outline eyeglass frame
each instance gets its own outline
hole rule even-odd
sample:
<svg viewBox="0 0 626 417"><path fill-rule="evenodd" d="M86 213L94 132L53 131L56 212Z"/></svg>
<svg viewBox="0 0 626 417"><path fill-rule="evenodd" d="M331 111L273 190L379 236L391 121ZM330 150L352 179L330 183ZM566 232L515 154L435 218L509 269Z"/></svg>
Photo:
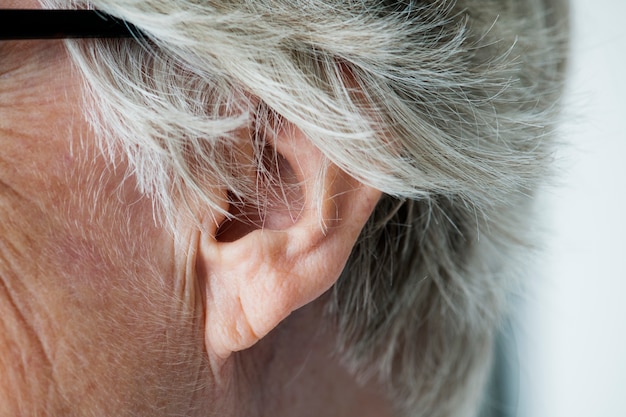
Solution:
<svg viewBox="0 0 626 417"><path fill-rule="evenodd" d="M69 10L47 9L0 9L0 41L7 40L30 40L88 38L140 38L144 37L143 33L134 25L126 21L97 10Z"/></svg>

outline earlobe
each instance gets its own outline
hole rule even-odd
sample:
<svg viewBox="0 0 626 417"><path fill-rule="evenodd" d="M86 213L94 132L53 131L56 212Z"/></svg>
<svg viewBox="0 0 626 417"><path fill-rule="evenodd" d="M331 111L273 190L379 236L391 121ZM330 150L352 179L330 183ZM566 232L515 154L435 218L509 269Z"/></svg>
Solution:
<svg viewBox="0 0 626 417"><path fill-rule="evenodd" d="M380 192L361 184L327 161L299 130L291 126L282 126L273 141L275 149L286 165L283 173L291 178L280 179L298 184L298 191L287 196L298 209L286 214L273 212L276 207L265 207L264 224L272 227L252 227L230 239L218 239L214 236L204 235L200 241L196 271L204 289L205 311L205 339L208 351L224 359L233 352L249 348L263 337L293 311L317 298L332 286L339 276L362 228L380 197ZM326 169L325 179L320 182L315 181L320 171Z"/></svg>

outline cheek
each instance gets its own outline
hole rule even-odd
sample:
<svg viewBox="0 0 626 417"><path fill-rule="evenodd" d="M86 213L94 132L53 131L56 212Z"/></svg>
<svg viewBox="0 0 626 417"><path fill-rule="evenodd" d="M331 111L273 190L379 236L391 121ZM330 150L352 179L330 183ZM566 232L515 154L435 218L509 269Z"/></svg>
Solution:
<svg viewBox="0 0 626 417"><path fill-rule="evenodd" d="M118 171L111 170L94 149L95 141L74 105L81 102L77 92L64 85L55 86L56 78L46 79L46 74L70 74L70 69L37 65L45 69L36 85L46 85L50 98L36 106L30 100L38 94L26 95L25 88L14 89L14 95L0 94L3 113L0 119L0 415L153 415L154 408L164 410L180 405L163 390L176 387L181 394L195 392L187 378L202 380L195 371L203 366L203 346L195 311L176 295L176 278L170 236L154 224L151 203L139 195L130 181L124 182L124 164L120 162ZM75 79L70 85L81 85Z"/></svg>
<svg viewBox="0 0 626 417"><path fill-rule="evenodd" d="M26 322L12 302L6 286L0 286L0 415L34 415L44 410L36 404L46 399L51 387L49 383L52 379L52 370L44 349L33 330L28 327ZM33 377L37 374L41 377Z"/></svg>
<svg viewBox="0 0 626 417"><path fill-rule="evenodd" d="M78 181L84 187L68 196L63 213L72 213L63 219L58 233L53 233L45 250L58 277L55 290L64 299L57 321L67 328L62 341L63 361L70 364L58 378L64 385L65 397L88 398L89 409L96 404L107 409L108 415L125 414L132 410L132 414L148 414L151 406L167 407L163 395L157 395L156 388L165 386L169 379L176 379L182 372L174 372L176 363L180 364L184 358L171 358L181 352L171 344L175 341L182 345L191 344L193 334L185 333L192 323L187 322L187 312L177 309L172 294L171 281L174 272L167 248L167 235L153 224L150 202L137 196L131 183L120 187L118 180L90 185L83 179ZM182 354L191 361L198 349ZM107 408L116 403L120 408L113 411Z"/></svg>
<svg viewBox="0 0 626 417"><path fill-rule="evenodd" d="M181 395L195 390L186 379L186 369L202 369L202 338L192 330L197 327L192 309L187 309L174 296L168 283L173 274L168 258L156 243L164 239L163 233L136 213L100 201L98 215L84 222L86 214L67 200L66 213L73 212L73 222L42 213L24 216L10 228L3 221L0 263L0 415L70 415L87 415L96 408L103 415L150 415L153 406L165 410L177 402L160 391L169 386L179 387ZM8 249L7 236L12 236L13 250ZM104 200L120 202L120 195Z"/></svg>
<svg viewBox="0 0 626 417"><path fill-rule="evenodd" d="M174 272L168 234L154 225L150 202L140 197L131 183L125 183L98 158L67 158L67 153L60 153L67 173L57 176L37 176L36 181L46 181L44 188L28 184L29 178L23 177L18 181L32 192L22 193L0 189L0 415L89 415L95 409L102 415L150 415L153 407L164 409L175 406L176 401L161 392L168 386L179 387L181 395L195 390L185 378L193 376L186 368L202 368L202 338L194 332L196 316L173 294Z"/></svg>

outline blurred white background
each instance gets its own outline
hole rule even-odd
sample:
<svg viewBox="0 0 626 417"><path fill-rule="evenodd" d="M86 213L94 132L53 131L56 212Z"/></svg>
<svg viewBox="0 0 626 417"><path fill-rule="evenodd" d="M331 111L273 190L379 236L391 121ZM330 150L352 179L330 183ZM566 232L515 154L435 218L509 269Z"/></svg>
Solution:
<svg viewBox="0 0 626 417"><path fill-rule="evenodd" d="M572 56L562 137L570 146L558 155L562 171L558 187L549 191L549 248L540 275L542 281L530 298L527 317L523 319L522 335L526 340L530 362L521 365L522 391L520 415L527 417L626 417L626 0L572 0Z"/></svg>

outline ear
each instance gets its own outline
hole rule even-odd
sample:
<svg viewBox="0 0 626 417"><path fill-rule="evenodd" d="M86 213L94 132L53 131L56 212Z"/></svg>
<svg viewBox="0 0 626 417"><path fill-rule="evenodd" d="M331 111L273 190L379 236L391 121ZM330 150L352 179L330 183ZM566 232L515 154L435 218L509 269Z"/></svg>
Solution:
<svg viewBox="0 0 626 417"><path fill-rule="evenodd" d="M360 183L332 164L293 126L285 123L277 128L270 143L281 166L275 172L290 191L283 193L284 204L269 203L264 209L260 228L252 221L245 221L238 224L228 222L201 237L197 254L196 272L204 292L205 312L205 341L207 350L225 359L233 352L248 348L261 339L293 311L319 297L335 283L345 265L358 236L380 197L381 192ZM319 174L326 170L324 181L319 181Z"/></svg>

